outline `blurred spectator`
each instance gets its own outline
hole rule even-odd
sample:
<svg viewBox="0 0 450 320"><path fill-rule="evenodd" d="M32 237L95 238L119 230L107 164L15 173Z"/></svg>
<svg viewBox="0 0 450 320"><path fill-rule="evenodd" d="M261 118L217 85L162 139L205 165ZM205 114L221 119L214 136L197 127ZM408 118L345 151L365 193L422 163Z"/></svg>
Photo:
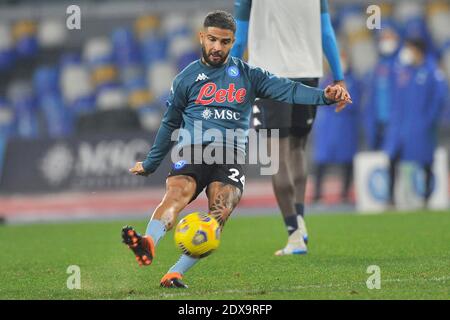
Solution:
<svg viewBox="0 0 450 320"><path fill-rule="evenodd" d="M397 22L401 24L405 24L408 20L413 18L422 17L424 13L424 6L422 1L401 0L396 2L394 9L394 17Z"/></svg>
<svg viewBox="0 0 450 320"><path fill-rule="evenodd" d="M420 16L418 17L414 17L407 20L403 27L403 37L410 39L421 39L425 43L427 50L426 55L436 55L437 51L433 43L432 38L429 32L424 16Z"/></svg>
<svg viewBox="0 0 450 320"><path fill-rule="evenodd" d="M395 69L397 62L397 56L400 46L400 36L398 30L392 22L385 21L380 31L377 35L377 41L379 57L376 65L374 69L367 77L365 92L364 121L366 138L369 149L374 150L379 150L384 140L386 127L389 119L393 103L392 98L396 89L394 85L395 81Z"/></svg>
<svg viewBox="0 0 450 320"><path fill-rule="evenodd" d="M433 155L436 147L436 132L439 115L443 107L445 96L448 90L444 75L438 68L436 61L431 57L427 57L426 43L420 39L407 39L399 54L400 63L395 80L395 93L385 141L383 148L390 160L390 167L389 204L394 207L394 195L396 168L400 160L417 162L425 171L424 205L426 206L431 195Z"/></svg>
<svg viewBox="0 0 450 320"><path fill-rule="evenodd" d="M450 4L446 0L440 1L430 2L428 5L428 13L427 18L428 24L432 39L437 47L441 48L445 45L446 41L450 40L450 29L449 25L450 17Z"/></svg>
<svg viewBox="0 0 450 320"><path fill-rule="evenodd" d="M65 54L61 57L60 66L61 73L59 85L64 103L70 111L76 115L91 112L95 110L95 98L93 86L91 82L90 75L87 67L82 64L80 56L76 54Z"/></svg>
<svg viewBox="0 0 450 320"><path fill-rule="evenodd" d="M16 52L20 57L25 58L29 58L33 57L37 54L38 48L38 42L36 32L37 34L36 26L35 22L27 20L23 20L17 22L13 27L13 34L15 41Z"/></svg>
<svg viewBox="0 0 450 320"><path fill-rule="evenodd" d="M14 126L14 116L12 108L10 107L5 99L0 97L0 177L1 175L3 161L3 157L6 146L7 141L9 137L13 134Z"/></svg>
<svg viewBox="0 0 450 320"><path fill-rule="evenodd" d="M365 10L363 6L350 6L348 7L343 7L340 17L341 23L341 32L348 45L348 51L349 59L351 60L353 72L356 76L361 77L373 69L377 58L375 45L371 33L366 24L367 17L365 14Z"/></svg>
<svg viewBox="0 0 450 320"><path fill-rule="evenodd" d="M6 99L0 97L0 139L6 139L9 137L13 134L14 126L14 114L13 110L6 100Z"/></svg>
<svg viewBox="0 0 450 320"><path fill-rule="evenodd" d="M450 80L450 40L443 46L441 54L442 67L446 75L448 80ZM446 107L444 111L443 120L443 124L449 127L450 127L450 95L447 95L446 103Z"/></svg>
<svg viewBox="0 0 450 320"><path fill-rule="evenodd" d="M318 108L316 122L314 126L314 138L313 155L316 166L315 194L314 201L319 202L322 196L322 182L328 168L332 165L336 164L340 166L342 170L342 179L341 202L351 202L349 192L352 180L353 164L353 158L357 151L358 143L358 128L360 101L360 83L353 73L349 64L349 60L345 55L341 53L341 62L346 81L347 88L351 95L354 104L347 105L341 112L336 113L333 108ZM324 79L322 87L333 83L333 78L329 75Z"/></svg>
<svg viewBox="0 0 450 320"><path fill-rule="evenodd" d="M10 29L8 25L4 24L0 24L0 72L2 72L11 69L15 60L15 53L13 45L13 41Z"/></svg>
<svg viewBox="0 0 450 320"><path fill-rule="evenodd" d="M50 49L63 46L63 45L67 39L67 35L68 31L64 23L64 20L50 19L45 19L39 23L38 28L37 35L39 44L42 48L46 49Z"/></svg>
<svg viewBox="0 0 450 320"><path fill-rule="evenodd" d="M70 135L73 129L73 118L71 113L65 107L62 99L60 95L59 84L59 75L56 67L39 67L34 74L34 91L39 93L36 97L38 109L40 110L44 118L46 133L48 137L62 137Z"/></svg>
<svg viewBox="0 0 450 320"><path fill-rule="evenodd" d="M96 92L96 107L100 110L108 110L124 108L127 106L127 99L126 94L122 86L120 85L117 66L114 59L115 53L110 39L106 37L91 38L85 45L83 55L91 71L91 76ZM126 64L131 58L129 50L125 46L121 46L123 40L128 41L126 33L119 30L116 36L120 48L119 51L121 51L116 58L122 61Z"/></svg>
<svg viewBox="0 0 450 320"><path fill-rule="evenodd" d="M112 33L102 35L83 31L83 44L78 50L83 54L62 52L70 34L61 19L48 17L38 21L26 19L0 23L0 72L2 79L0 86L0 94L5 95L6 89L19 79L36 79L33 89L21 98L16 97L8 102L14 109L17 133L23 137L46 133L52 136L70 135L70 123L86 113L131 107L133 112L137 112L142 125L150 130L156 126L164 108L171 81L176 73L198 57L196 37L206 12L197 10L187 13L174 10L169 12L144 12L128 24L115 25L109 22ZM382 10L382 32L374 32L367 29L366 6L357 1L340 1L329 5L331 10L336 9L336 19L342 38L341 42L348 44L348 53L352 66L352 74L359 78L365 75L365 127L369 148L378 150L382 144L384 127L388 118L393 89L392 72L401 37L422 37L433 55L439 55L444 70L450 78L450 30L448 23L450 16L450 6L447 0L422 1L400 0L393 2L382 1L379 5ZM39 82L53 78L38 66L50 63L49 68L56 70L58 84L44 94ZM39 128L41 121L39 114L43 116L45 128ZM449 98L448 116L450 125L450 102ZM394 27L394 19L402 28ZM44 49L44 54L39 55L39 49ZM378 63L376 46L379 53Z"/></svg>
<svg viewBox="0 0 450 320"><path fill-rule="evenodd" d="M146 66L148 66L157 61L162 61L166 60L168 41L164 34L161 34L159 27L161 21L155 16L142 16L137 19L135 23L135 29L138 36L139 41L141 48L143 61Z"/></svg>
<svg viewBox="0 0 450 320"><path fill-rule="evenodd" d="M15 117L15 121L16 135L23 138L36 138L39 136L40 128L37 105L31 84L24 81L16 81L11 84L8 90L8 99L11 103L14 109Z"/></svg>
<svg viewBox="0 0 450 320"><path fill-rule="evenodd" d="M159 103L163 105L168 96L173 78L176 76L177 72L176 68L171 63L167 61L168 62L156 62L150 66L147 70L147 81L150 87L150 91L153 92L156 98L162 102Z"/></svg>

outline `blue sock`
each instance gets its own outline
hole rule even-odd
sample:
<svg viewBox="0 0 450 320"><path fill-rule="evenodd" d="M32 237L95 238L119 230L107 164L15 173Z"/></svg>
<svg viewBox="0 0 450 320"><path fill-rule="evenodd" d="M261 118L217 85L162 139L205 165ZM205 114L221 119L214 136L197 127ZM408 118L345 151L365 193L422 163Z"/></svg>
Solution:
<svg viewBox="0 0 450 320"><path fill-rule="evenodd" d="M302 203L296 203L295 206L295 210L296 208L297 215L299 215L303 217L304 217L304 204Z"/></svg>
<svg viewBox="0 0 450 320"><path fill-rule="evenodd" d="M179 273L183 275L186 272L199 261L199 259L193 258L188 256L184 254L182 254L178 261L169 269L168 273L175 272Z"/></svg>
<svg viewBox="0 0 450 320"><path fill-rule="evenodd" d="M155 246L157 245L160 239L164 236L166 232L165 225L159 220L152 219L148 224L146 231L146 235L151 236L154 242Z"/></svg>

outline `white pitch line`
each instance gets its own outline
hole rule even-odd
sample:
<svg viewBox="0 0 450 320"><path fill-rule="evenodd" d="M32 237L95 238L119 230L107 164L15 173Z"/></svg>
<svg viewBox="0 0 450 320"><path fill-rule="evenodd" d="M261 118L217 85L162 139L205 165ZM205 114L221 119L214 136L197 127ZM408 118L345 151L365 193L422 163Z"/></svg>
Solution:
<svg viewBox="0 0 450 320"><path fill-rule="evenodd" d="M286 292L299 290L306 289L315 289L334 288L351 286L360 284L364 284L364 282L350 282L346 283L338 283L334 284L332 283L324 285L303 285L297 286L276 290L244 290L232 289L216 291L209 291L204 293L210 295L215 295L227 293L231 294L236 293L245 293L247 294L263 292L267 293L278 292ZM417 279L412 278L408 279L382 279L380 283L387 282L443 282L450 281L450 276L443 276L441 277L436 277L425 279L421 278ZM174 297L186 296L194 294L204 294L201 292L181 292L177 293L173 293L169 294L165 293L152 297L163 297L167 298Z"/></svg>

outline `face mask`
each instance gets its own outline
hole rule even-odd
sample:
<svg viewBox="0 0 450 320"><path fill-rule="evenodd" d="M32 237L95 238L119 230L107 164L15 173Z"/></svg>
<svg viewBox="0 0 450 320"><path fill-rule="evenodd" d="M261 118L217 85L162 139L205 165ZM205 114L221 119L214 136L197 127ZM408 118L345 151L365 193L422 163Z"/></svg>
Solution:
<svg viewBox="0 0 450 320"><path fill-rule="evenodd" d="M399 56L400 62L404 65L408 66L413 64L414 62L414 54L411 49L405 48L403 48L400 52Z"/></svg>
<svg viewBox="0 0 450 320"><path fill-rule="evenodd" d="M398 44L395 40L389 39L385 39L387 40L381 40L379 44L379 49L381 54L384 55L389 55L393 54L396 50L398 46Z"/></svg>

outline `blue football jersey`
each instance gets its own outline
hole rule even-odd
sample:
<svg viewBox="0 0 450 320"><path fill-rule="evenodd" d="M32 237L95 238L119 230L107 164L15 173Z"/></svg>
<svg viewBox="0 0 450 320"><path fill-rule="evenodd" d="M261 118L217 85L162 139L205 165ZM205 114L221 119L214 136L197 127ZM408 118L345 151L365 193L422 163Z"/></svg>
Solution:
<svg viewBox="0 0 450 320"><path fill-rule="evenodd" d="M276 76L260 68L251 66L238 58L229 56L227 62L217 68L207 65L200 60L194 61L175 77L172 85L167 103L167 109L164 115L154 143L143 164L145 171L149 173L154 172L175 142L172 136L176 129L182 129L178 134L177 140L179 146L209 144L238 149L245 154L248 131L250 125L251 109L255 98L267 98L293 104L320 105L334 103L325 98L323 90L306 86L300 83ZM230 131L235 133L235 137L231 140L226 138ZM215 129L216 135L209 129Z"/></svg>

